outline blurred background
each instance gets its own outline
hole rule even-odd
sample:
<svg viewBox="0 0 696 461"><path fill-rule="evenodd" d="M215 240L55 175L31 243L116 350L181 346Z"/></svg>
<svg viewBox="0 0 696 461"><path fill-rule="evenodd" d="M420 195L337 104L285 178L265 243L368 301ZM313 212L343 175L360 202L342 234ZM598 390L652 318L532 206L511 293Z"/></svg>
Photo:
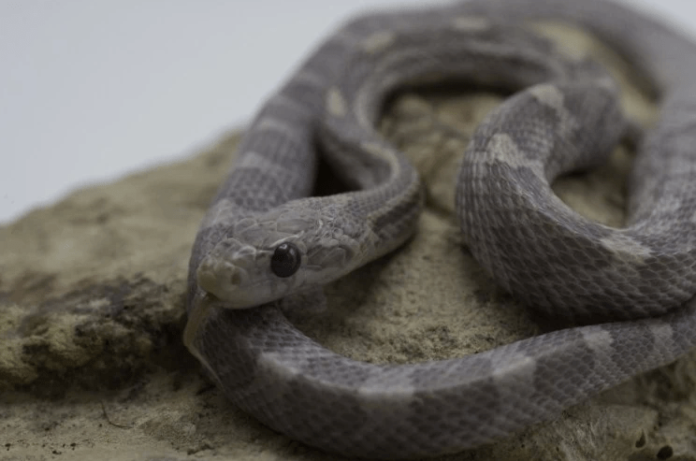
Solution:
<svg viewBox="0 0 696 461"><path fill-rule="evenodd" d="M34 207L52 203L72 189L88 184L116 179L124 174L193 154L231 128L242 127L258 107L320 39L330 33L343 19L358 11L397 5L428 4L427 0L353 0L347 3L322 0L213 0L202 2L189 1L121 0L117 1L65 0L58 2L34 0L0 0L0 224L14 219ZM672 21L696 39L696 2L692 0L623 0Z"/></svg>

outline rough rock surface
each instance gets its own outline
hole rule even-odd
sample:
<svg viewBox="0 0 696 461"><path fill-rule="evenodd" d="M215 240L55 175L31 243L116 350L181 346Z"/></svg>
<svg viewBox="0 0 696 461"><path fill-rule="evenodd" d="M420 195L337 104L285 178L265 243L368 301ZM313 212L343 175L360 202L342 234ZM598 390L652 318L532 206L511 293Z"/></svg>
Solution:
<svg viewBox="0 0 696 461"><path fill-rule="evenodd" d="M194 158L127 177L115 183L81 189L50 208L36 210L0 230L0 460L99 459L128 460L313 460L346 459L322 453L276 434L230 405L200 372L200 368L181 343L185 318L183 302L188 255L200 218L227 169L237 137L234 133ZM381 131L409 154L428 182L429 203L416 238L397 253L366 267L328 287L329 311L295 316L302 330L337 352L367 361L400 363L461 356L533 335L550 328L494 285L462 246L452 214L454 172L467 141L478 121L500 101L500 95L464 86L408 92L396 98L384 115ZM443 458L454 460L696 460L696 354L690 354L676 363L644 375L565 412L560 419L482 448ZM630 149L622 145L604 168L564 178L553 186L563 200L584 215L611 225L622 225L626 173L631 161ZM545 32L560 38L572 50L588 49L615 69L625 86L627 112L647 124L656 113L643 85L617 57L575 30L546 25Z"/></svg>

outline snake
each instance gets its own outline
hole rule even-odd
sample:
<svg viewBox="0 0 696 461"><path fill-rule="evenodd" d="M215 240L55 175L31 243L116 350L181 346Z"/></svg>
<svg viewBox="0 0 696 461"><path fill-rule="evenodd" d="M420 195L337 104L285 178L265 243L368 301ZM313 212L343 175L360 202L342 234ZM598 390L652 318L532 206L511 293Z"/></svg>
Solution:
<svg viewBox="0 0 696 461"><path fill-rule="evenodd" d="M351 19L326 38L262 106L239 142L231 171L213 199L196 236L189 263L185 344L231 403L274 430L310 446L347 456L387 459L433 456L474 448L558 417L562 411L641 373L672 362L696 347L696 156L696 45L682 34L647 14L610 0L469 0L441 5L364 14ZM440 84L451 81L491 87L511 95L478 126L464 154L458 174L455 209L465 245L485 271L504 289L536 312L573 322L567 327L464 357L409 364L376 364L353 360L332 352L298 330L286 316L288 307L312 304L321 287L406 244L416 231L424 194L418 174L399 149L379 135L375 127L387 98L401 87ZM597 166L631 130L632 121L622 112L617 84L604 68L582 53L572 53L532 31L531 21L559 21L587 29L648 77L660 101L659 119L641 134L630 175L626 225L616 229L581 217L554 195L549 185L560 175ZM312 196L319 158L326 159L348 190L325 196Z"/></svg>

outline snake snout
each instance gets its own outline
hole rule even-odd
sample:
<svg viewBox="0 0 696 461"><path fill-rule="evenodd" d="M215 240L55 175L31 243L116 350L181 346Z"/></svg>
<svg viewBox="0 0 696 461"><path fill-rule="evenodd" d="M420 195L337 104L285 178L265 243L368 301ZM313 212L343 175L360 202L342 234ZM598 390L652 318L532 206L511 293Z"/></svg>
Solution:
<svg viewBox="0 0 696 461"><path fill-rule="evenodd" d="M197 271L197 281L200 288L213 295L223 300L230 300L234 293L243 283L246 277L246 271L236 265L226 262L213 261L206 258L200 265Z"/></svg>

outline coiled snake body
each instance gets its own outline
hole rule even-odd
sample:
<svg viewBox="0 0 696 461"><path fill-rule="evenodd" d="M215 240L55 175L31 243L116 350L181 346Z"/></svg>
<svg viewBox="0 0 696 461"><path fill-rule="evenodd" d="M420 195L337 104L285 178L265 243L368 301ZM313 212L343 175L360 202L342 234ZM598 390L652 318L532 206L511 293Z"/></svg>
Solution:
<svg viewBox="0 0 696 461"><path fill-rule="evenodd" d="M469 448L558 415L560 411L637 374L674 360L696 346L696 278L693 271L696 260L696 84L696 46L666 27L620 5L599 0L475 0L425 10L368 15L351 21L326 40L259 112L239 146L233 170L217 194L197 236L190 261L188 314L185 342L231 401L269 426L307 444L347 455L382 458L429 456ZM466 242L479 263L505 288L534 308L551 315L610 323L564 329L463 358L407 365L377 365L353 361L329 351L294 329L274 301L303 295L400 246L414 233L422 198L418 176L402 155L373 130L384 97L400 84L435 83L446 78L520 91L494 111L475 133L461 166L456 208ZM628 127L618 106L615 84L601 68L583 57L567 55L522 27L526 19L557 19L583 26L613 46L653 80L663 99L660 120L644 139L632 173L628 226L615 230L579 217L550 192L549 183L559 174L600 163ZM312 190L317 138L328 159L355 191L331 196L305 198Z"/></svg>

